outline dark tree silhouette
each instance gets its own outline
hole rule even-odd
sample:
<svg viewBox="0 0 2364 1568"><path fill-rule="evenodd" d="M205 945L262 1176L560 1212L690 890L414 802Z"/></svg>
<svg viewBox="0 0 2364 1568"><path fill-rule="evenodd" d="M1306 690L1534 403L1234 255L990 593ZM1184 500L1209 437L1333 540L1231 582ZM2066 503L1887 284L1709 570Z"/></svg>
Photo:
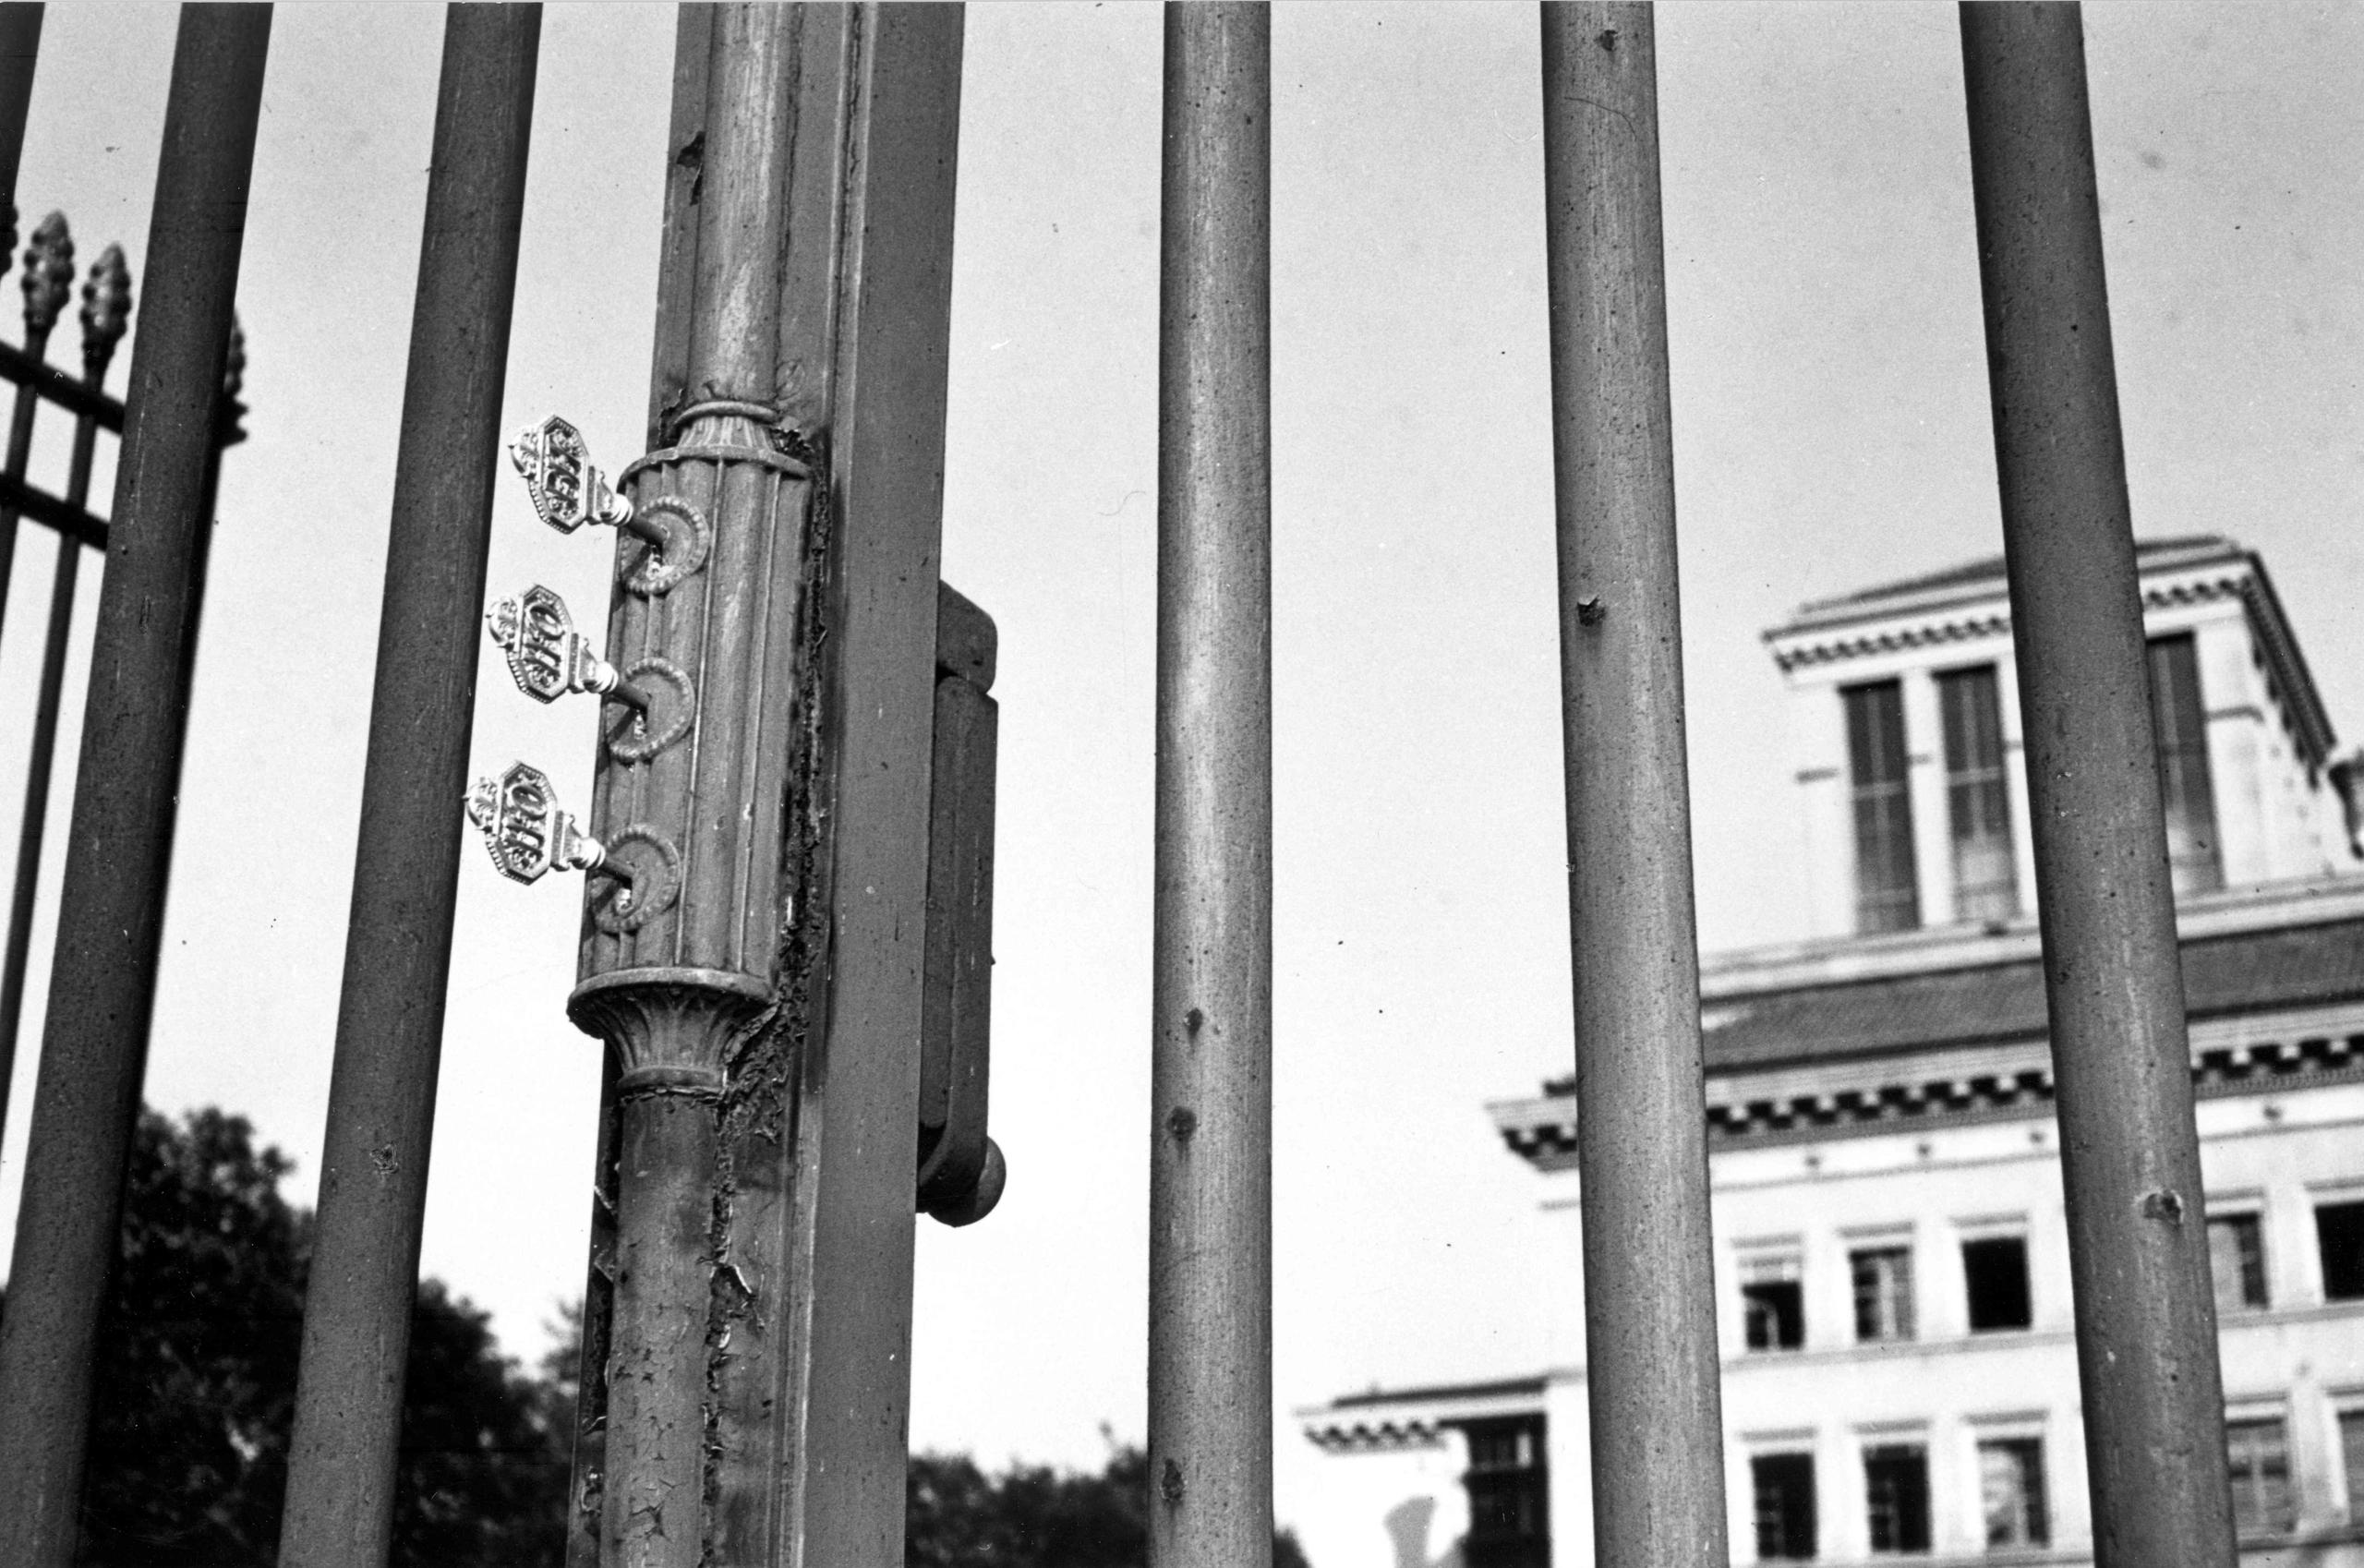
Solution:
<svg viewBox="0 0 2364 1568"><path fill-rule="evenodd" d="M120 1258L103 1323L79 1561L89 1568L266 1568L274 1559L296 1375L310 1219L278 1193L290 1164L275 1149L257 1147L247 1121L210 1109L191 1113L180 1126L143 1112L128 1176ZM392 1558L406 1568L536 1568L561 1561L569 1455L559 1391L522 1376L499 1355L486 1315L433 1281L423 1282L412 1328Z"/></svg>
<svg viewBox="0 0 2364 1568"><path fill-rule="evenodd" d="M274 1562L296 1378L311 1216L280 1196L291 1164L242 1118L207 1108L175 1123L143 1110L128 1172L120 1258L102 1322L78 1568L270 1568ZM434 1280L423 1281L412 1331L392 1558L397 1568L559 1568L565 1532L581 1315L568 1309L538 1378L525 1376L499 1353L486 1315ZM964 1455L915 1454L908 1474L910 1568L1146 1568L1149 1478L1145 1454L1117 1447L1098 1475L1021 1465L990 1477ZM1276 1534L1273 1568L1308 1568L1293 1535Z"/></svg>
<svg viewBox="0 0 2364 1568"><path fill-rule="evenodd" d="M1117 1447L1098 1475L1020 1465L990 1478L965 1455L914 1454L907 1482L907 1568L1146 1568L1148 1554L1149 1466L1142 1449ZM1274 1536L1273 1568L1309 1568L1293 1533L1282 1530Z"/></svg>

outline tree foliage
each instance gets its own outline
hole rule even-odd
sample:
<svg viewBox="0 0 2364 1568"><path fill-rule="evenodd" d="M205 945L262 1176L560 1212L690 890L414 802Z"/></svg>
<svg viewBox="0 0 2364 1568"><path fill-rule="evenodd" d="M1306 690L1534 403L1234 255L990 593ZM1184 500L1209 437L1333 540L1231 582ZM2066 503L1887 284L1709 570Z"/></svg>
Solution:
<svg viewBox="0 0 2364 1568"><path fill-rule="evenodd" d="M127 1180L121 1252L102 1328L79 1561L89 1568L260 1568L273 1562L295 1397L310 1220L278 1193L290 1164L275 1149L257 1148L247 1122L208 1108L175 1125L151 1112L141 1116ZM570 1453L561 1391L522 1376L499 1355L486 1315L431 1279L422 1284L413 1320L394 1518L393 1562L440 1568L533 1568L560 1562Z"/></svg>
<svg viewBox="0 0 2364 1568"><path fill-rule="evenodd" d="M101 1326L78 1568L271 1568L283 1498L310 1247L311 1215L286 1203L278 1189L293 1167L276 1149L258 1146L245 1119L205 1108L175 1123L143 1111L127 1175L121 1250ZM581 1316L570 1309L538 1377L525 1376L500 1354L486 1314L430 1279L422 1283L412 1324L392 1555L398 1568L558 1568L563 1550ZM1096 1475L1019 1465L990 1477L964 1455L915 1454L908 1474L910 1568L1146 1568L1150 1471L1142 1451L1125 1446ZM1273 1568L1308 1568L1293 1535L1277 1534Z"/></svg>
<svg viewBox="0 0 2364 1568"><path fill-rule="evenodd" d="M967 1456L927 1453L912 1456L907 1481L907 1568L1147 1568L1150 1480L1147 1454L1136 1446L1116 1448L1104 1469L1096 1474L1016 1465L998 1476L987 1476ZM1284 1529L1274 1537L1273 1568L1308 1568L1294 1535Z"/></svg>

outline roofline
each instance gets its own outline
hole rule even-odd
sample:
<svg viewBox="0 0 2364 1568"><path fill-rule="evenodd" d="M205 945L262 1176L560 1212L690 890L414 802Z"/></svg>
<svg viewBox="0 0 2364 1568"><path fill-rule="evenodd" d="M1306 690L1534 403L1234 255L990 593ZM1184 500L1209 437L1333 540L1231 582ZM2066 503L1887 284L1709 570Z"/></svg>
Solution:
<svg viewBox="0 0 2364 1568"><path fill-rule="evenodd" d="M1759 947L1702 957L1700 975L1702 1005L1741 1002L1765 995L1940 971L1972 969L2037 959L2042 951L2040 929L2032 916L2021 916L1998 930L1971 925L1935 927L1876 937L1848 936ZM2316 924L2364 916L2364 874L2346 873L2178 897L2176 915L2179 939L2186 942L2264 929Z"/></svg>
<svg viewBox="0 0 2364 1568"><path fill-rule="evenodd" d="M2003 556L1951 568L1955 573L1982 567L1980 575L1959 581L1940 581L1951 573L1934 573L1849 595L1808 601L1797 609L1787 622L1761 633L1767 643L1799 633L1827 630L2001 597L2008 594ZM2138 576L2148 572L2182 570L2220 561L2255 560L2255 554L2224 535L2202 535L2136 541Z"/></svg>

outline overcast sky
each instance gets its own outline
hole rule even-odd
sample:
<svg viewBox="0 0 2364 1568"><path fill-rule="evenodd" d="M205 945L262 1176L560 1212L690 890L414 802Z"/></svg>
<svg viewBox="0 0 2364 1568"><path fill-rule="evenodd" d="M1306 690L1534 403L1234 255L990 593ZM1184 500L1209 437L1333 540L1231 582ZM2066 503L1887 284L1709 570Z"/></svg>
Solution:
<svg viewBox="0 0 2364 1568"><path fill-rule="evenodd" d="M1579 1304L1549 1298L1529 1173L1495 1140L1481 1107L1568 1068L1570 1043L1549 457L1537 22L1526 6L1284 6L1273 28L1277 1031L1277 1395L1283 1410L1369 1384L1537 1371L1574 1329ZM944 570L1000 622L1002 727L993 1120L1013 1172L1002 1209L971 1231L921 1225L913 1441L1081 1465L1143 1429L1160 18L1151 6L972 6L963 108ZM1999 551L1954 14L1950 6L1694 6L1661 10L1658 38L1674 410L1702 941L1714 951L1802 933L1779 681L1756 635L1801 600ZM283 6L276 20L241 291L254 439L229 460L196 701L148 1093L163 1109L223 1104L296 1158L299 1201L316 1188L440 26L435 8ZM2142 5L2086 10L2112 299L2138 532L2228 532L2266 554L2336 724L2364 725L2364 8ZM565 1021L579 889L507 885L472 848L463 886L424 1266L493 1311L506 1345L530 1356L582 1275L597 1050ZM633 456L645 397L672 16L663 7L554 6L547 15L506 424L567 412L611 469ZM169 8L51 7L18 193L28 222L64 208L88 259L117 239L140 269L172 41ZM588 797L592 709L526 702L488 652L475 728L478 770L535 760L576 804ZM505 475L497 507L492 592L546 582L597 624L607 545L542 530ZM0 691L30 688L51 547L27 528L0 649ZM20 1056L0 1207L11 1228L34 1053ZM37 934L25 1039L39 1040L54 899ZM1312 1455L1284 1425L1281 1512ZM0 709L0 759L22 756L29 705ZM21 778L0 766L0 823L15 821ZM46 886L63 855L63 777Z"/></svg>

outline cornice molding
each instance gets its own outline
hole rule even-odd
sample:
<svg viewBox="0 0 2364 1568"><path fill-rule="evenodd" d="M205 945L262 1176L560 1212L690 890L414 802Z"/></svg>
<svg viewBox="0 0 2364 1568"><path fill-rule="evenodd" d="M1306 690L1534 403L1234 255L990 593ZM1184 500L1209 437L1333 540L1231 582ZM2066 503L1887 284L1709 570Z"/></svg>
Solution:
<svg viewBox="0 0 2364 1568"><path fill-rule="evenodd" d="M2051 1068L2040 1066L2019 1070L1752 1099L1714 1097L1718 1085L1710 1081L1707 1120L1710 1149L1757 1148L2049 1114L2056 1092ZM2191 1069L2195 1094L2201 1098L2221 1098L2364 1081L2364 1032L2312 1035L2194 1051ZM1577 1152L1576 1104L1573 1095L1561 1094L1490 1106L1507 1148L1542 1171L1573 1168Z"/></svg>

